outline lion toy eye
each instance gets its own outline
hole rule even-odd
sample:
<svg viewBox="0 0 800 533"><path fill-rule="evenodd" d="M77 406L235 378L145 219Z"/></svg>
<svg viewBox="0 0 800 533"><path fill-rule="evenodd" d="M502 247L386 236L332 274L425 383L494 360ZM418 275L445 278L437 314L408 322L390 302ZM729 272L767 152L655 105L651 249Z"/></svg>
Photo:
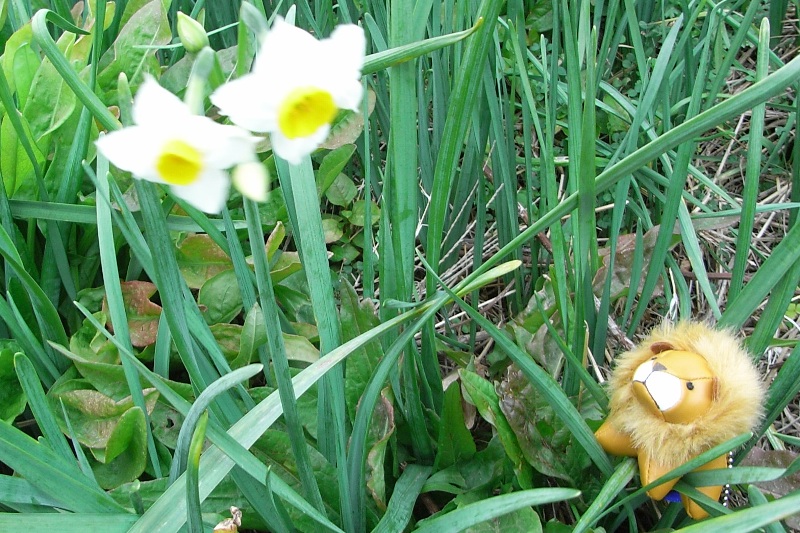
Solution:
<svg viewBox="0 0 800 533"><path fill-rule="evenodd" d="M692 390L694 389L694 384L691 382L687 382L686 385L687 389L691 391Z"/></svg>

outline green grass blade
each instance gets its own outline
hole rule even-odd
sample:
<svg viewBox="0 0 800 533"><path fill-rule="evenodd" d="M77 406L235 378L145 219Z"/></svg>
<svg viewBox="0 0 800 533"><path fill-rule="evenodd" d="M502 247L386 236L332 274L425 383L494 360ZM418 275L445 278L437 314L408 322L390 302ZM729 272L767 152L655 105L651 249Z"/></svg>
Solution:
<svg viewBox="0 0 800 533"><path fill-rule="evenodd" d="M361 73L365 75L381 71L393 65L404 62L447 46L452 45L470 36L479 30L484 22L482 18L478 17L474 26L466 30L447 35L439 36L409 44L399 46L368 55L365 59L365 63Z"/></svg>
<svg viewBox="0 0 800 533"><path fill-rule="evenodd" d="M743 287L744 276L750 253L751 235L755 218L755 209L759 192L759 184L762 164L762 149L764 137L765 106L763 103L754 107L751 114L749 135L747 147L747 163L744 181L744 189L742 193L742 213L740 217L731 282L729 292L729 299L734 300ZM756 74L756 81L762 81L767 76L770 27L768 18L764 18L761 22L757 55Z"/></svg>
<svg viewBox="0 0 800 533"><path fill-rule="evenodd" d="M74 461L66 461L46 446L41 444L7 423L0 423L0 461L15 471L16 474L26 479L35 487L61 502L61 507L77 512L98 513L118 513L124 510L110 496L101 490L83 475Z"/></svg>
<svg viewBox="0 0 800 533"><path fill-rule="evenodd" d="M687 533L726 533L733 531L744 533L749 532L796 514L800 504L800 491L796 491L788 495L769 503L748 509L739 511L691 525L680 531Z"/></svg>
<svg viewBox="0 0 800 533"><path fill-rule="evenodd" d="M65 82L80 100L104 128L110 131L114 131L120 127L119 121L115 118L104 104L80 78L54 42L47 27L47 21L52 22L62 29L78 34L86 33L51 11L43 9L37 12L31 20L34 38L50 60Z"/></svg>
<svg viewBox="0 0 800 533"><path fill-rule="evenodd" d="M527 507L551 503L571 499L580 496L580 491L574 489L558 488L545 488L539 489L525 490L492 497L461 507L453 511L426 520L421 526L414 530L417 533L456 533L503 515Z"/></svg>
<svg viewBox="0 0 800 533"><path fill-rule="evenodd" d="M392 533L405 530L411 518L411 514L418 499L422 488L430 475L432 468L414 464L410 464L405 469L396 483L385 513L372 533Z"/></svg>
<svg viewBox="0 0 800 533"><path fill-rule="evenodd" d="M208 411L203 411L196 421L196 428L193 423L191 438L188 448L188 463L186 471L187 520L189 533L203 533L204 531L199 490L199 464L205 438L205 434L208 421Z"/></svg>
<svg viewBox="0 0 800 533"><path fill-rule="evenodd" d="M71 461L74 457L65 438L58 425L35 370L29 359L24 354L16 353L14 359L14 364L18 379L27 397L29 405L39 428L48 446L64 460Z"/></svg>
<svg viewBox="0 0 800 533"><path fill-rule="evenodd" d="M97 205L97 235L102 268L103 282L109 314L115 333L127 347L131 349L127 314L126 314L117 262L117 251L114 240L112 219L110 209L110 200L108 182L108 160L98 155L98 182L97 195L103 198ZM126 359L121 360L126 381L135 406L140 408L145 417L147 433L147 446L150 461L156 477L162 477L161 468L156 449L149 418L138 374Z"/></svg>
<svg viewBox="0 0 800 533"><path fill-rule="evenodd" d="M602 512L626 486L633 477L637 470L636 460L631 458L627 458L618 465L612 476L608 478L600 492L590 506L579 519L574 528L573 533L581 533L588 530L594 526L595 522Z"/></svg>
<svg viewBox="0 0 800 533"><path fill-rule="evenodd" d="M305 157L299 165L289 165L276 159L279 176L283 191L291 191L287 198L287 206L296 222L294 229L303 268L309 288L310 295L320 339L320 354L323 358L340 344L339 321L332 286L319 204L308 199L317 198L316 185L310 157ZM352 530L352 499L349 494L350 486L347 479L346 454L345 399L343 369L335 366L322 380L319 395L318 424L320 450L330 463L338 466L337 471L340 493L340 500L345 529Z"/></svg>
<svg viewBox="0 0 800 533"><path fill-rule="evenodd" d="M511 358L541 395L545 398L552 407L555 413L564 423L579 445L586 451L590 458L605 475L612 476L613 470L610 461L580 414L570 401L554 378L537 364L510 339L493 324L472 307L467 304L446 286L442 285L443 290L474 320L492 337L499 348ZM436 275L430 268L425 258L418 256L421 261L428 271L428 275L438 279Z"/></svg>
<svg viewBox="0 0 800 533"><path fill-rule="evenodd" d="M309 460L304 431L297 412L296 401L291 383L291 378L281 326L264 243L260 217L256 203L245 199L245 210L248 223L248 233L255 270L260 303L267 332L267 343L273 366L292 448L307 499L321 511L324 507L320 491ZM268 369L271 362L265 357L261 362Z"/></svg>
<svg viewBox="0 0 800 533"><path fill-rule="evenodd" d="M32 531L57 531L61 533L84 533L88 531L102 531L106 533L125 533L136 520L137 516L129 513L109 514L83 513L67 513L25 514L23 519L19 513L0 513L0 530L7 531L14 531L19 529L24 522L24 529Z"/></svg>
<svg viewBox="0 0 800 533"><path fill-rule="evenodd" d="M778 245L774 247L770 256L761 266L738 296L729 302L719 321L719 327L739 328L751 317L753 312L786 272L790 270L800 258L800 225L796 224L789 231Z"/></svg>
<svg viewBox="0 0 800 533"><path fill-rule="evenodd" d="M596 177L596 191L600 193L615 185L618 181L645 165L682 142L689 140L722 122L753 107L779 94L795 81L800 74L800 57L796 57L780 69L771 74L761 82L755 84L671 129L618 162L608 167ZM577 206L577 194L572 194L563 199L560 203L521 233L516 239L504 246L478 269L458 284L457 288L470 282L472 278L476 277L500 262L511 252L534 237L540 232L553 225Z"/></svg>
<svg viewBox="0 0 800 533"><path fill-rule="evenodd" d="M254 376L263 370L263 365L257 364L251 364L233 371L221 377L209 385L197 398L182 423L177 442L170 472L170 483L174 482L185 469L195 431L200 419L216 396L229 389L235 385Z"/></svg>
<svg viewBox="0 0 800 533"><path fill-rule="evenodd" d="M448 107L446 121L442 135L443 141L440 147L434 171L433 186L430 192L431 198L428 208L428 231L425 249L431 264L438 270L449 198L468 124L477 103L477 95L483 70L499 10L502 3L494 0L483 0L476 15L477 20L483 18L484 22L474 36L467 41ZM427 293L433 295L435 284L427 283Z"/></svg>

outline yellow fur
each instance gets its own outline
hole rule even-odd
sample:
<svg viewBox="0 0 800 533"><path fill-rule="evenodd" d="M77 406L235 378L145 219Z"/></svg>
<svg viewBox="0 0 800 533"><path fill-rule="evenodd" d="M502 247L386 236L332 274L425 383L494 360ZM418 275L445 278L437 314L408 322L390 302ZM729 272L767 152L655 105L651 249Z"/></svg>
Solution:
<svg viewBox="0 0 800 533"><path fill-rule="evenodd" d="M675 325L665 323L655 330L635 349L618 356L616 366L608 384L611 397L609 423L619 432L630 435L634 448L671 469L723 442L752 429L761 417L764 388L750 357L733 335L725 331L714 330L704 323L684 322ZM705 413L699 413L695 421L685 424L671 424L654 415L638 402L632 390L633 375L639 365L653 356L651 345L657 342L667 342L676 349L697 353L706 359L710 368L719 381L718 395L711 408Z"/></svg>

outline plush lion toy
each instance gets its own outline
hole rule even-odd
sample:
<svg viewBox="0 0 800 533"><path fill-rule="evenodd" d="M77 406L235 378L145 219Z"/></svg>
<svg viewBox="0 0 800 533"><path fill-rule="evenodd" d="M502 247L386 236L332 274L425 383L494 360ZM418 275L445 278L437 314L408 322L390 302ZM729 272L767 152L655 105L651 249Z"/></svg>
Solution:
<svg viewBox="0 0 800 533"><path fill-rule="evenodd" d="M703 323L683 322L674 326L666 323L655 329L638 347L619 356L608 385L610 396L610 415L595 434L603 449L612 454L638 457L641 482L645 486L680 465L715 446L753 428L761 417L764 388L750 358L737 339L727 332L715 330ZM687 514L695 520L708 516L698 504L685 496L680 496ZM679 480L675 479L648 490L647 495L656 500L662 500ZM702 466L698 470L725 468L728 460L724 455ZM699 487L701 492L715 500L719 499L722 486Z"/></svg>

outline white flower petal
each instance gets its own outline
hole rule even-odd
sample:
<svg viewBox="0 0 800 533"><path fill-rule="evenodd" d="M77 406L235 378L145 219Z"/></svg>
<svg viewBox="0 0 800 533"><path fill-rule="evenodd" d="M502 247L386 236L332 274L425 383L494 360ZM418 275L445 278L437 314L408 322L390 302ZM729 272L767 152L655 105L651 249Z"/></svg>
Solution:
<svg viewBox="0 0 800 533"><path fill-rule="evenodd" d="M293 71L297 75L310 74L308 67L324 52L320 42L309 33L286 22L279 16L263 40L254 65L254 73L265 73L274 77L276 71L283 73Z"/></svg>
<svg viewBox="0 0 800 533"><path fill-rule="evenodd" d="M330 37L323 42L325 52L331 62L336 64L337 71L343 76L359 79L365 59L366 41L363 29L355 24L345 24L335 28Z"/></svg>
<svg viewBox="0 0 800 533"><path fill-rule="evenodd" d="M227 201L230 183L226 173L217 169L209 168L204 171L193 184L182 186L170 186L170 189L174 195L185 200L191 205L196 208L207 213L216 214L221 212Z"/></svg>
<svg viewBox="0 0 800 533"><path fill-rule="evenodd" d="M263 164L256 161L241 164L234 168L232 175L232 180L235 187L240 191L243 196L258 202L263 202L267 200L268 184L268 177L266 169Z"/></svg>
<svg viewBox="0 0 800 533"><path fill-rule="evenodd" d="M182 126L179 136L197 149L203 156L204 163L214 168L221 169L229 168L237 164L255 159L255 147L259 138L251 135L245 130L236 126L220 125L204 117L196 116L186 121Z"/></svg>
<svg viewBox="0 0 800 533"><path fill-rule="evenodd" d="M190 109L176 96L165 89L151 76L147 76L144 82L139 88L134 99L132 114L134 123L141 126L157 126L183 120L187 117L192 116Z"/></svg>
<svg viewBox="0 0 800 533"><path fill-rule="evenodd" d="M332 94L334 101L338 108L359 111L363 93L363 87L361 83L358 79L351 79L349 80L341 80L340 84L335 85L331 83L328 89Z"/></svg>
<svg viewBox="0 0 800 533"><path fill-rule="evenodd" d="M252 131L261 132L267 132L277 127L277 116L276 111L277 105L269 95L273 94L270 84L266 77L249 74L222 85L210 97L211 102L219 108L221 114L229 117L233 123Z"/></svg>
<svg viewBox="0 0 800 533"><path fill-rule="evenodd" d="M292 139L288 139L278 130L272 133L271 138L273 150L277 155L292 164L298 164L304 156L308 155L314 151L326 138L330 130L329 124L324 124L315 132L309 136Z"/></svg>
<svg viewBox="0 0 800 533"><path fill-rule="evenodd" d="M165 183L158 175L155 168L155 162L163 143L163 137L152 132L147 128L139 126L131 126L102 136L95 142L99 152L118 168L132 173L135 177L161 183Z"/></svg>

